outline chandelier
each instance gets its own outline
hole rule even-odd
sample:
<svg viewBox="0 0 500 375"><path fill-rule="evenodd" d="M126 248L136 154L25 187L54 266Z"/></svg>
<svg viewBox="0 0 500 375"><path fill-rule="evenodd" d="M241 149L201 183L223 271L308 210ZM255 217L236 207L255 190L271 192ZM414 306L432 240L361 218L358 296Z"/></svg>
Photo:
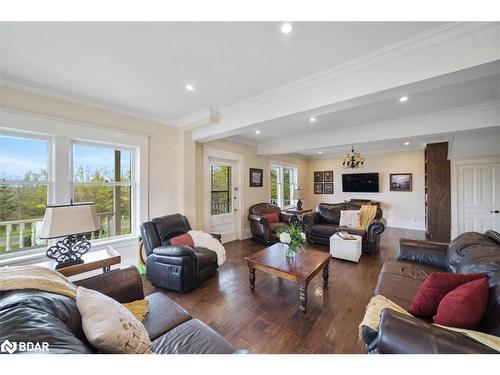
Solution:
<svg viewBox="0 0 500 375"><path fill-rule="evenodd" d="M364 157L361 156L361 154L354 151L354 147L352 145L351 153L346 154L342 162L343 168L352 168L350 169L362 168L364 164Z"/></svg>

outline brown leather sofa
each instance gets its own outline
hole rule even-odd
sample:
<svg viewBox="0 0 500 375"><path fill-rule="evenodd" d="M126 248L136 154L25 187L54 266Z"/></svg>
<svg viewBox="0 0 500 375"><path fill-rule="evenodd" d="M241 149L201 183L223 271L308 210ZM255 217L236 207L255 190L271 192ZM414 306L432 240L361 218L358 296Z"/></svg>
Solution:
<svg viewBox="0 0 500 375"><path fill-rule="evenodd" d="M291 214L281 211L280 207L267 203L260 203L254 205L249 208L248 220L250 221L250 226L253 238L263 242L266 244L271 244L277 242L276 234L276 230L280 227L292 225L297 222L297 217L295 214ZM262 215L277 212L281 221L272 223L271 223Z"/></svg>
<svg viewBox="0 0 500 375"><path fill-rule="evenodd" d="M49 353L66 354L83 354L98 353L88 342L82 330L81 317L74 299L61 295L35 290L14 290L0 292L0 342L7 340L14 342L24 341L49 343ZM183 308L160 291L147 296L149 311L143 323L152 342L152 352L159 354L225 354L246 351L238 351L226 340L214 330L200 321L191 317ZM91 289L97 290L121 303L125 303L144 298L142 281L135 267L127 267L77 282L78 285Z"/></svg>
<svg viewBox="0 0 500 375"><path fill-rule="evenodd" d="M375 219L371 221L365 230L358 229L339 226L341 210L359 210L361 206L346 202L333 204L321 203L317 206L315 211L304 215L302 221L306 229L306 236L308 243L312 244L316 243L325 245L329 245L329 240L332 235L340 231L345 231L355 235L362 235L362 251L365 253L374 254L378 253L381 233L385 230L386 222L382 217L382 210L378 206Z"/></svg>
<svg viewBox="0 0 500 375"><path fill-rule="evenodd" d="M435 242L400 239L397 259L389 259L384 263L373 295L382 295L406 309L429 274L433 272L480 273L487 273L489 284L489 300L486 314L476 330L492 335L500 336L500 235L493 231L488 231L483 234L472 232L464 233L448 244ZM430 321L409 316L385 308L382 312L378 332L363 325L362 334L369 353L421 354L456 353L497 353L496 351L478 342L459 333L435 326Z"/></svg>

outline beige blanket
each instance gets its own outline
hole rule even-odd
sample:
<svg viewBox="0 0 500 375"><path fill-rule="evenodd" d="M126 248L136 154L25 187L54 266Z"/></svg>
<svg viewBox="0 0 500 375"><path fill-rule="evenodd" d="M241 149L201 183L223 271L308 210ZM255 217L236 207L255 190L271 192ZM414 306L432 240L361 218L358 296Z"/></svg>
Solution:
<svg viewBox="0 0 500 375"><path fill-rule="evenodd" d="M76 286L70 282L67 278L58 272L45 267L37 266L15 266L11 267L0 267L0 291L23 289L34 289L64 295L72 298L76 298Z"/></svg>
<svg viewBox="0 0 500 375"><path fill-rule="evenodd" d="M361 339L361 334L362 326L366 326L378 332L379 323L382 310L386 308L394 310L405 315L413 316L401 307L387 298L380 295L372 297L366 309L365 315L359 327L359 336ZM438 325L436 323L436 326L453 331L458 332L475 340L495 350L500 352L500 338L495 336L480 332L471 330L450 327Z"/></svg>

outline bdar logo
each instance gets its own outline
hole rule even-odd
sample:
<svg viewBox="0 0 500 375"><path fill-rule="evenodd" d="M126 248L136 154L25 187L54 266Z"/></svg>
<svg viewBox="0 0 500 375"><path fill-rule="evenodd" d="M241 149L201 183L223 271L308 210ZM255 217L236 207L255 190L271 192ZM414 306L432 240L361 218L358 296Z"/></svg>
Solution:
<svg viewBox="0 0 500 375"><path fill-rule="evenodd" d="M0 352L6 352L10 354L14 353L16 351L17 347L17 343L15 342L10 342L9 340L5 340L0 346Z"/></svg>

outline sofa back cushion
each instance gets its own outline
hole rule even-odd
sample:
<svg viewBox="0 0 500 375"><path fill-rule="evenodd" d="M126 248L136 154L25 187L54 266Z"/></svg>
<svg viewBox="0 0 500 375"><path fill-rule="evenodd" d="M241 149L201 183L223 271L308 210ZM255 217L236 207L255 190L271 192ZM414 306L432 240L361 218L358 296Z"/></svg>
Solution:
<svg viewBox="0 0 500 375"><path fill-rule="evenodd" d="M467 232L460 235L450 242L447 252L448 267L451 272L457 272L460 264L466 256L479 254L483 252L489 253L492 247L500 249L500 247L489 237L476 232ZM477 270L472 272L478 272Z"/></svg>
<svg viewBox="0 0 500 375"><path fill-rule="evenodd" d="M162 245L167 245L170 238L186 233L192 229L186 217L180 214L174 214L151 219L152 224L153 223Z"/></svg>
<svg viewBox="0 0 500 375"><path fill-rule="evenodd" d="M249 214L251 214L261 216L265 216L266 214L273 213L277 213L279 217L281 212L280 208L278 206L268 203L260 203L254 205L249 208Z"/></svg>
<svg viewBox="0 0 500 375"><path fill-rule="evenodd" d="M46 342L50 353L62 353L85 354L96 352L94 348L89 345L82 330L80 313L73 298L52 293L33 290L14 290L10 291L0 292L0 342L7 340L12 342L27 341L38 343Z"/></svg>
<svg viewBox="0 0 500 375"><path fill-rule="evenodd" d="M263 214L262 216L267 219L268 222L271 223L276 223L280 221L280 215L278 212L274 211L275 212L268 212Z"/></svg>
<svg viewBox="0 0 500 375"><path fill-rule="evenodd" d="M319 215L321 222L328 224L339 225L340 221L341 211L347 209L345 203L332 204L324 203L320 203L316 209L316 213Z"/></svg>

